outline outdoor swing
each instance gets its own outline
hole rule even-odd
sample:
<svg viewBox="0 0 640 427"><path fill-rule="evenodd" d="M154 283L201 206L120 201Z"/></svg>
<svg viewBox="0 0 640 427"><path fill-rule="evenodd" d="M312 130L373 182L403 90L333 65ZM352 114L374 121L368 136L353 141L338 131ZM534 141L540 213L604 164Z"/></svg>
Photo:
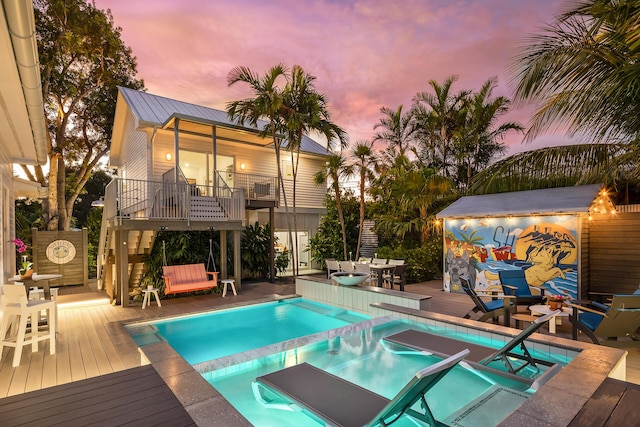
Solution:
<svg viewBox="0 0 640 427"><path fill-rule="evenodd" d="M164 240L162 249L163 253L163 278L165 281L165 295L190 292L212 289L218 286L218 276L219 272L215 271L216 268L212 250L213 244L212 236L210 236L209 243L209 252L206 270L204 263L177 265L167 265L166 250L166 243ZM207 275L213 276L213 280L208 280ZM213 271L208 271L211 266Z"/></svg>

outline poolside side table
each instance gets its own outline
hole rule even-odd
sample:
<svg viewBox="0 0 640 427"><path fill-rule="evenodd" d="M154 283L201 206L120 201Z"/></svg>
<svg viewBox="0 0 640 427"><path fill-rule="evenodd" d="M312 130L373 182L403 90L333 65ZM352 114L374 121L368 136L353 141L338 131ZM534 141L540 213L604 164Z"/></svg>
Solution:
<svg viewBox="0 0 640 427"><path fill-rule="evenodd" d="M145 309L148 304L149 307L152 301L151 295L153 295L154 296L157 303L158 307L161 307L161 304L158 293L159 288L149 288L145 289L142 289L143 294L144 294L142 306L142 309Z"/></svg>
<svg viewBox="0 0 640 427"><path fill-rule="evenodd" d="M235 286L235 280L233 279L223 279L222 278L221 283L223 286L223 292L222 297L226 297L226 296L228 285L231 285L231 288L233 292L233 294L237 296L237 294Z"/></svg>
<svg viewBox="0 0 640 427"><path fill-rule="evenodd" d="M561 325L561 317L568 317L571 312L571 308L563 307L561 312L548 322L549 333L554 334L556 333L556 324ZM542 305L533 305L529 307L532 315L543 315L550 314L553 310L550 309L548 305L540 304Z"/></svg>

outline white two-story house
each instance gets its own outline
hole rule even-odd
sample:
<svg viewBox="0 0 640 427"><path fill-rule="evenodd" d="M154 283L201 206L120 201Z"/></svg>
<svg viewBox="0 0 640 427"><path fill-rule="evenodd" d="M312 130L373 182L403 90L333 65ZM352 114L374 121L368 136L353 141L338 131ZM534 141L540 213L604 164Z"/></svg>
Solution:
<svg viewBox="0 0 640 427"><path fill-rule="evenodd" d="M15 236L15 198L23 196L38 196L38 185L13 176L13 163L45 165L47 161L46 142L46 131L35 29L33 3L29 0L0 0L0 189L1 193L0 220L0 275L2 279L1 285L10 277L16 274L16 247L11 241Z"/></svg>
<svg viewBox="0 0 640 427"><path fill-rule="evenodd" d="M270 223L281 244L291 250L292 246L288 241L287 224L281 189L277 179L277 167L272 138L260 138L257 129L231 122L226 112L120 87L117 103L111 147L110 166L118 169L118 177L107 186L98 259L98 276L109 295L127 305L129 289L137 284L145 257L150 251L159 230L220 230L221 259L227 259L227 238L233 239L234 272L227 272L224 261L219 267L222 278L233 276L239 286L242 270L240 249L241 235L245 226L257 222L261 224ZM311 268L311 256L306 250L307 239L316 233L320 218L326 211L323 205L327 186L316 186L312 177L326 165L327 149L306 136L302 144L296 187L298 257L301 268ZM289 152L283 150L281 161L289 207L291 212L292 188L291 161ZM209 248L201 248L206 255Z"/></svg>

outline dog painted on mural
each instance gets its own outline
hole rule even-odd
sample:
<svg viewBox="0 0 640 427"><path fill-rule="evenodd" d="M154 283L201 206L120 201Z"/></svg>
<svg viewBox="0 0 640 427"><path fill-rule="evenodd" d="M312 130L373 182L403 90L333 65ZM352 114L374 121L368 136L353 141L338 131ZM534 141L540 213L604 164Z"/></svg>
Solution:
<svg viewBox="0 0 640 427"><path fill-rule="evenodd" d="M454 253L449 249L446 256L445 275L449 277L449 290L456 292L462 291L461 290L460 276L467 277L472 288L475 288L477 271L470 261L470 257L468 251L463 251L461 257L456 257Z"/></svg>

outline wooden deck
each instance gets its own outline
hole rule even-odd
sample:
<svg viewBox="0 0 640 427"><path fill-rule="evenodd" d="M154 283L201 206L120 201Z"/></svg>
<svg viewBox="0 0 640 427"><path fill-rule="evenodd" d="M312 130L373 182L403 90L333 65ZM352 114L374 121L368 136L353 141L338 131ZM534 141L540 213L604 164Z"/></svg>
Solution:
<svg viewBox="0 0 640 427"><path fill-rule="evenodd" d="M100 424L112 426L156 426L163 425L179 427L197 425L180 402L151 365L147 365L99 376L6 398L0 400L0 422L3 427L45 425L62 425L66 427L83 426L91 424Z"/></svg>
<svg viewBox="0 0 640 427"><path fill-rule="evenodd" d="M630 383L608 378L601 385L582 409L569 425L569 427L596 426L614 426L618 427L627 426L638 426L638 402L640 402L640 386Z"/></svg>
<svg viewBox="0 0 640 427"><path fill-rule="evenodd" d="M5 348L0 366L0 398L16 396L10 399L18 401L29 398L30 392L70 383L76 386L78 381L112 374L141 366L141 355L138 348L124 328L124 323L204 311L232 304L240 304L278 295L288 295L295 292L292 284L243 283L242 291L236 296L228 296L223 299L220 294L167 299L162 301L162 307L152 306L142 311L140 304L126 308L112 306L104 301L90 305L64 304L65 297L60 298L57 353L49 356L48 342L40 343L38 352L32 353L30 347L24 348L20 366L12 369L11 362L13 349ZM470 309L471 302L466 295L444 293L438 281L428 283L407 285L406 291L431 295L432 311L461 317ZM640 350L631 349L627 361L627 380L640 385ZM180 388L159 370L160 375L185 407L198 404L182 396ZM558 336L570 338L572 329L566 323L558 327ZM171 360L169 370L177 372L183 369L179 361ZM139 404L136 410L142 410L145 405ZM4 425L3 418L0 413L0 425ZM229 425L244 425L239 421ZM140 398L145 393L137 393ZM194 417L198 425L203 425Z"/></svg>

